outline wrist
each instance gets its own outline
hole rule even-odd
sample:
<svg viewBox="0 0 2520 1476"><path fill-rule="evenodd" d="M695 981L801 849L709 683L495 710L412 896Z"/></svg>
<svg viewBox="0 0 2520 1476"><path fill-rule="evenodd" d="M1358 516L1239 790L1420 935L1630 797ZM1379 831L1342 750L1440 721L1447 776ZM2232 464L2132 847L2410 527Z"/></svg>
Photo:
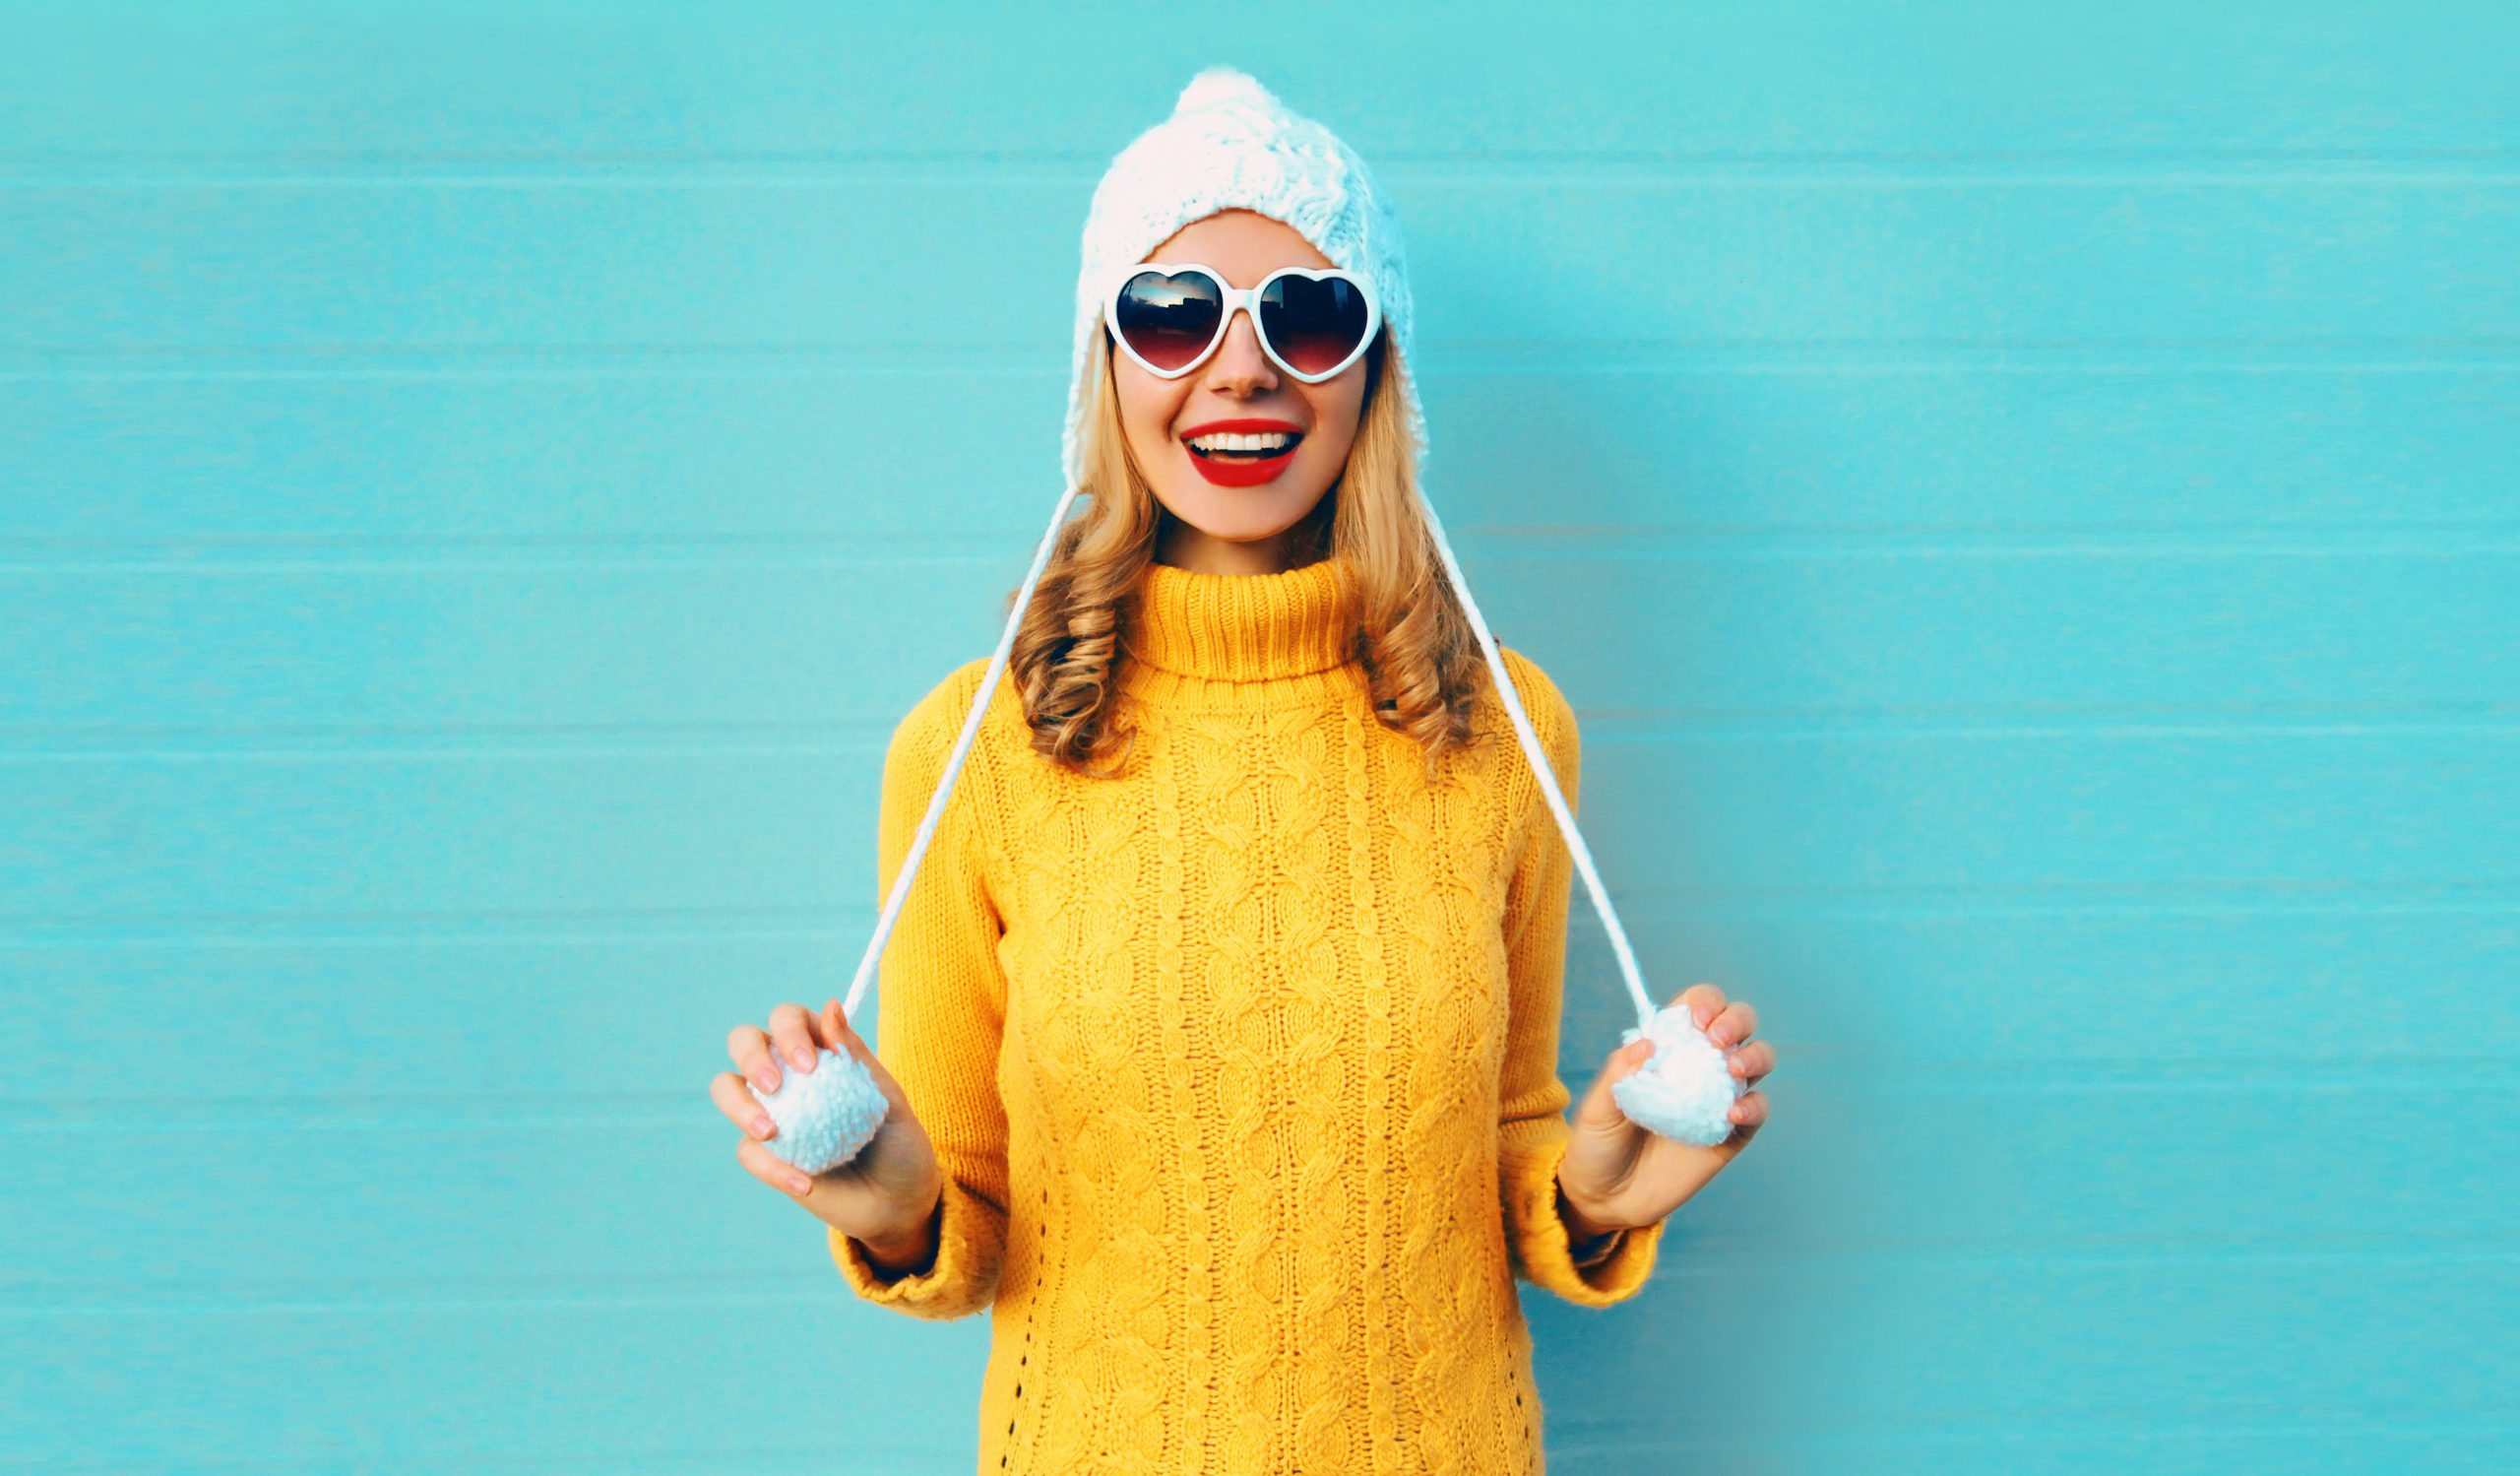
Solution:
<svg viewBox="0 0 2520 1476"><path fill-rule="evenodd" d="M1586 1211L1583 1205L1567 1192L1561 1178L1557 1187L1557 1211L1579 1259L1586 1249L1595 1248L1623 1230L1633 1228L1608 1217L1606 1211Z"/></svg>
<svg viewBox="0 0 2520 1476"><path fill-rule="evenodd" d="M868 1260L878 1269L892 1277L924 1272L931 1267L941 1240L942 1187L924 1213L902 1228L853 1237L863 1247Z"/></svg>

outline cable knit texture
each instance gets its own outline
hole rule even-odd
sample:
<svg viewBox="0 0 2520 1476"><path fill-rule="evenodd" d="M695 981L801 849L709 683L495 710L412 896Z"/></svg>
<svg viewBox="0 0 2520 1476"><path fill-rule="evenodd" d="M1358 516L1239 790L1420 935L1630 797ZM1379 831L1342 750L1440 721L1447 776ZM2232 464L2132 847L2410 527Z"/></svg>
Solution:
<svg viewBox="0 0 2520 1476"><path fill-rule="evenodd" d="M834 1259L858 1296L915 1316L946 1319L992 1308L993 1335L979 1401L980 1473L1524 1473L1542 1470L1542 1420L1515 1276L1595 1308L1633 1296L1652 1271L1662 1227L1625 1233L1606 1260L1575 1267L1554 1190L1570 1097L1555 1063L1571 860L1492 700L1478 741L1430 766L1415 742L1374 723L1332 562L1236 578L1154 565L1128 625L1123 713L1138 735L1116 778L1080 777L1032 752L1013 683L1002 682L882 966L876 1045L931 1135L947 1178L939 1251L931 1269L887 1280L852 1238L831 1232ZM932 690L897 729L884 769L879 886L894 877L986 665L974 661ZM1538 667L1508 651L1508 667L1571 797L1578 764L1573 714Z"/></svg>

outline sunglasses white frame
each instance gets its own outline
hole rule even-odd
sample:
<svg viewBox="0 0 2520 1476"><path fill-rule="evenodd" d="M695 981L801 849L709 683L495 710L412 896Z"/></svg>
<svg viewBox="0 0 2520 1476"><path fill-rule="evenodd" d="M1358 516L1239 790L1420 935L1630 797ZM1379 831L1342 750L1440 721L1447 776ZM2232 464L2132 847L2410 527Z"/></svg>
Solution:
<svg viewBox="0 0 2520 1476"><path fill-rule="evenodd" d="M1343 268L1311 269L1288 266L1273 271L1252 289L1235 289L1224 272L1202 263L1138 262L1117 271L1103 296L1102 319L1113 343L1144 370L1162 379L1175 379L1189 374L1212 357L1228 334L1237 309L1249 318L1263 353L1278 368L1303 383L1320 383L1348 370L1372 344L1382 322L1378 299L1370 285L1360 275ZM1258 314L1261 294L1282 277L1298 276L1314 281L1339 280L1348 282L1362 295L1367 313L1365 328L1355 348L1333 368L1314 374L1295 369L1276 351ZM1121 291L1141 274L1154 273L1169 277L1190 271L1202 272L1217 284L1226 303L1214 337L1196 356L1178 368L1164 369L1148 361L1130 344L1115 320Z"/></svg>

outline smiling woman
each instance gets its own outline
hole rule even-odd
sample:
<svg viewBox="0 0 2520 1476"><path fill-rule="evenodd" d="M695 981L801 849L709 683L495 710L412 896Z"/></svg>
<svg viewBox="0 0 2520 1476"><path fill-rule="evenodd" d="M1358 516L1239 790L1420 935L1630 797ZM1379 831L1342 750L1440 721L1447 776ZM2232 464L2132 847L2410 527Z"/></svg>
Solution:
<svg viewBox="0 0 2520 1476"><path fill-rule="evenodd" d="M1655 1043L1612 1052L1570 1124L1556 1064L1564 930L1580 843L1549 776L1573 793L1579 752L1573 712L1540 668L1484 639L1416 481L1423 427L1408 369L1407 292L1396 226L1360 160L1239 73L1215 68L1111 166L1088 223L1067 470L1088 510L1055 532L998 662L973 661L938 683L897 729L885 765L878 866L898 928L882 950L883 1055L868 1051L836 1001L817 1014L790 1003L729 1037L734 1064L765 1092L788 1070L864 1069L886 1098L884 1121L854 1160L812 1176L779 1161L742 1076L724 1072L714 1094L746 1132L738 1156L825 1222L837 1267L861 1298L923 1318L994 1314L979 1409L982 1472L1440 1470L1528 1474L1542 1468L1541 1414L1516 1276L1594 1308L1633 1296L1653 1268L1666 1217L1724 1168L1766 1118L1756 1090L1720 1107L1714 1144L1660 1138L1623 1115L1612 1092ZM1750 1087L1774 1061L1749 1006L1700 984L1675 1000L1729 1077Z"/></svg>
<svg viewBox="0 0 2520 1476"><path fill-rule="evenodd" d="M1308 383L1270 354L1251 314L1229 314L1186 371L1167 376L1151 369L1107 317L1087 350L1076 458L1092 502L1063 534L1018 633L1011 658L1037 752L1088 770L1109 761L1124 738L1116 721L1120 687L1111 679L1126 610L1150 564L1214 575L1270 575L1329 559L1354 620L1354 647L1379 720L1435 752L1468 739L1481 667L1474 637L1434 553L1417 495L1406 370L1387 330L1374 332L1335 373ZM1330 267L1329 259L1286 223L1249 209L1227 209L1186 225L1139 260L1199 259L1236 284L1257 283L1282 267ZM1257 451L1270 431L1291 441L1267 456L1203 442L1230 432Z"/></svg>
<svg viewBox="0 0 2520 1476"><path fill-rule="evenodd" d="M1262 378L1281 373L1301 387L1340 382L1369 350L1379 350L1380 309L1366 278L1329 264L1302 234L1255 211L1228 210L1185 227L1157 250L1164 255L1210 240L1228 247L1235 260L1320 260L1320 267L1291 264L1265 269L1256 287L1234 289L1230 272L1205 264L1146 263L1145 268L1117 275L1106 308L1106 347L1117 347L1136 369L1124 399L1161 402L1161 395L1143 381L1171 382L1191 374L1228 343L1240 321L1244 355L1256 347L1264 360ZM1202 422L1179 431L1206 480L1221 486L1255 486L1272 481L1292 465L1306 426L1285 419L1245 417ZM1343 414L1340 423L1353 429L1353 417Z"/></svg>
<svg viewBox="0 0 2520 1476"><path fill-rule="evenodd" d="M1130 314L1116 311L1102 345L1133 472L1170 516L1160 538L1159 560L1206 573L1278 573L1323 551L1290 546L1285 536L1340 479L1356 432L1382 345L1362 335L1368 314L1356 316L1359 335L1341 369L1308 383L1265 346L1256 312L1228 308L1198 356L1167 373L1158 372L1135 348L1139 336ZM1292 226L1256 212L1233 208L1189 224L1154 249L1146 261L1201 261L1247 289L1288 267L1334 267ZM1151 271L1128 277L1115 296L1125 309L1132 284L1157 279ZM1212 288L1213 282L1195 269L1183 275Z"/></svg>

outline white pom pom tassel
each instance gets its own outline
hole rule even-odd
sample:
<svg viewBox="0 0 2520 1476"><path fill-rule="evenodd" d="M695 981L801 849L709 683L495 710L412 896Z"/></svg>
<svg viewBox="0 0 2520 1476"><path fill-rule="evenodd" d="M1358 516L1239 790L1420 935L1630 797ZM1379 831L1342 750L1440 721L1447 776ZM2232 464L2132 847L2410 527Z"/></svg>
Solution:
<svg viewBox="0 0 2520 1476"><path fill-rule="evenodd" d="M1654 1041L1657 1050L1642 1067L1612 1084L1613 1099L1630 1120L1663 1136L1704 1147L1724 1142L1735 1128L1729 1117L1730 1106L1742 1094L1746 1083L1732 1074L1727 1057L1698 1026L1689 1007L1676 1005L1658 1010L1644 1031L1631 1027L1622 1034L1623 1045L1644 1036Z"/></svg>
<svg viewBox="0 0 2520 1476"><path fill-rule="evenodd" d="M869 1069L852 1056L826 1048L818 1052L816 1067L808 1073L784 1064L781 1088L766 1095L747 1081L747 1088L771 1118L779 1130L762 1145L776 1158L809 1174L820 1174L850 1160L875 1135L890 1106Z"/></svg>

